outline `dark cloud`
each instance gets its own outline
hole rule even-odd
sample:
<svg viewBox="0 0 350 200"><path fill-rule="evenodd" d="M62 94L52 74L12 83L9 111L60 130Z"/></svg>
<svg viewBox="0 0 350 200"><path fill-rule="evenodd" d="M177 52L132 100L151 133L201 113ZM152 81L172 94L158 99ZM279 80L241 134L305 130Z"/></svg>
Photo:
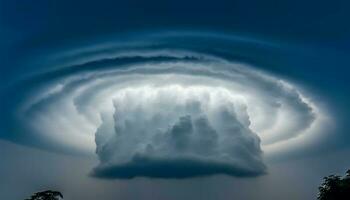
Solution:
<svg viewBox="0 0 350 200"><path fill-rule="evenodd" d="M224 174L239 177L252 177L261 175L265 173L265 166L261 165L259 169L251 169L230 164L207 160L202 160L195 158L181 158L177 159L167 158L158 159L140 155L135 155L130 162L124 164L114 165L99 166L93 170L91 175L95 177L109 179L128 179L138 177L168 178L186 178L219 174Z"/></svg>
<svg viewBox="0 0 350 200"><path fill-rule="evenodd" d="M171 129L170 132L171 140L173 140L174 148L178 151L183 151L187 149L190 144L188 143L190 135L191 134L193 133L193 127L191 119L191 116L187 116L180 117L178 121Z"/></svg>

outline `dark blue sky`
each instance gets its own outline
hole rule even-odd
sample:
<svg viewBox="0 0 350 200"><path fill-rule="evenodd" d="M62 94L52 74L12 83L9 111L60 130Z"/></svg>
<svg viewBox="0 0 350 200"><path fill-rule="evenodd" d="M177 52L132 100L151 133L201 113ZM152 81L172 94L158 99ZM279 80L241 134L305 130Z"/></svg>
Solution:
<svg viewBox="0 0 350 200"><path fill-rule="evenodd" d="M0 199L2 194L9 199L22 198L33 190L49 187L61 188L73 198L87 197L71 190L88 190L96 187L95 196L91 193L91 199L102 198L111 199L115 196L131 199L143 199L132 195L133 186L148 198L153 198L147 191L151 188L145 185L150 184L159 189L157 194L159 198L166 198L168 194L176 194L176 187L180 188L179 197L188 198L200 198L202 189L211 188L206 199L225 198L217 193L228 193L239 198L254 199L258 196L268 199L279 198L292 193L300 193L294 198L301 199L308 199L317 192L311 188L317 186L324 173L338 173L349 167L349 162L344 161L349 154L350 141L349 126L350 79L348 78L350 62L350 2L346 0L327 1L323 0L264 0L229 0L203 1L191 0L163 1L159 0L143 1L132 0L124 1L101 0L97 1L53 1L42 0L34 1L0 0L0 104L0 108L5 114L9 112L7 105L12 105L25 89L13 92L13 85L20 79L34 72L39 72L50 69L44 66L28 63L55 52L89 43L116 37L142 36L145 32L176 31L213 32L270 42L278 46L272 49L263 47L244 47L237 45L241 52L234 55L231 59L238 58L245 62L258 63L261 69L302 84L313 93L336 118L336 128L326 140L293 159L275 164L270 168L277 172L266 177L255 180L232 180L226 177L217 177L203 180L197 179L182 182L174 181L152 181L145 179L121 182L108 182L76 176L74 183L68 183L71 173L68 169L71 164L77 172L80 167L88 173L89 168L84 165L94 161L76 159L70 156L58 155L16 144L24 142L17 141L8 127L8 116L4 115L0 117L0 134L1 138L0 159L7 163L0 168L0 177L6 176L9 180L16 171L25 171L20 175L13 175L14 179L22 182L19 195L11 194L16 184L4 180L0 181ZM55 160L51 166L62 178L50 174L49 168L42 179L29 175L32 171L25 167L17 167L19 162L23 164L28 157L40 162ZM281 189L275 195L268 195L258 190L256 195L248 195L249 187L268 189L269 184L274 188L281 185ZM298 184L299 180L305 182L305 188L287 190L287 181ZM215 186L219 184L230 184L243 190L229 193L229 188ZM306 181L292 177L293 172L309 176ZM314 162L320 164L314 172L309 170ZM114 188L124 188L128 192L113 192ZM186 189L181 184L194 185L192 190ZM338 164L322 167L331 161ZM280 181L275 177L287 173ZM101 192L104 187L108 187L106 195ZM215 46L214 42L209 44L207 48ZM34 183L29 189L24 186ZM263 182L268 183L262 188ZM6 193L1 188L7 188Z"/></svg>

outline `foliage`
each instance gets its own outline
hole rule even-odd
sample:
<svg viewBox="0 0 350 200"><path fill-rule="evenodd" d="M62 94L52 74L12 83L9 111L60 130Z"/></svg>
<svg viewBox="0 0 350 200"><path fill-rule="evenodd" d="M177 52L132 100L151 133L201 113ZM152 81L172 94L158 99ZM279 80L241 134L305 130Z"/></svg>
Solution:
<svg viewBox="0 0 350 200"><path fill-rule="evenodd" d="M318 200L349 200L350 198L350 171L349 169L344 177L343 177L335 175L331 175L327 177L324 178L324 183L319 187L319 191Z"/></svg>
<svg viewBox="0 0 350 200"><path fill-rule="evenodd" d="M59 200L59 198L63 198L63 196L60 192L56 191L46 190L48 191L38 192L34 194L28 199L25 200Z"/></svg>

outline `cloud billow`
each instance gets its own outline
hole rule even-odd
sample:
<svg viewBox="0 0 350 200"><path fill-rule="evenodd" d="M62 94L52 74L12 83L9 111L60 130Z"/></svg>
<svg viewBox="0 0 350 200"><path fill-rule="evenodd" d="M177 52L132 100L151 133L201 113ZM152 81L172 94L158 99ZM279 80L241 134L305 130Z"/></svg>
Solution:
<svg viewBox="0 0 350 200"><path fill-rule="evenodd" d="M238 176L249 176L263 174L265 169L261 156L260 141L257 135L250 130L247 123L242 123L235 113L235 105L231 102L220 102L217 92L210 92L209 90L197 91L198 95L188 96L189 93L193 93L195 89L183 89L184 91L177 93L177 97L168 98L169 94L177 88L154 88L151 95L141 91L126 91L117 96L118 100L114 100L115 111L111 119L102 122L101 126L96 133L96 139L97 152L101 162L94 172L95 176L100 177L131 178L137 176L164 177L172 177L179 178L222 173ZM159 100L166 109L157 107ZM209 96L208 100L202 97ZM133 101L137 96L139 100Z"/></svg>

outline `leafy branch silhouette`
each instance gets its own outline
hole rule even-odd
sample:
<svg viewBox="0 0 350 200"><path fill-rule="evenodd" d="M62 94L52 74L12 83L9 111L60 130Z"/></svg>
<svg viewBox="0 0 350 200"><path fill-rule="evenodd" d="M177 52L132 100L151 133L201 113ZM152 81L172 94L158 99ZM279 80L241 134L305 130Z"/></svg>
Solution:
<svg viewBox="0 0 350 200"><path fill-rule="evenodd" d="M62 198L63 200L63 195L59 192L58 191L46 190L48 191L38 192L32 195L29 199L24 199L27 200L59 200L59 198Z"/></svg>
<svg viewBox="0 0 350 200"><path fill-rule="evenodd" d="M350 198L350 171L349 169L344 177L343 177L336 175L332 175L325 177L324 178L324 183L319 187L319 191L318 200L349 200Z"/></svg>

